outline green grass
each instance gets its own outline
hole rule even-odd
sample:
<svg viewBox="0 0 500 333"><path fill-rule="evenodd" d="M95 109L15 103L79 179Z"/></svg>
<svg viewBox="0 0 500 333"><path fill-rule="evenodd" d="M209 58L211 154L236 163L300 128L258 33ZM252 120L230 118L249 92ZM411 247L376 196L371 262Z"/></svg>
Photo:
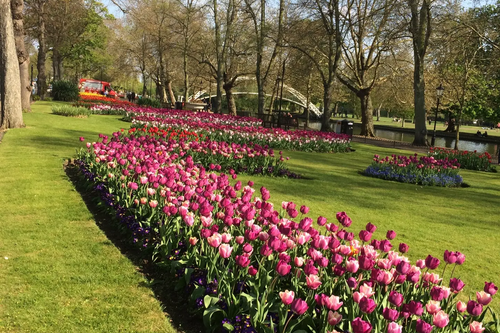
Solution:
<svg viewBox="0 0 500 333"><path fill-rule="evenodd" d="M33 105L33 113L23 115L27 128L11 130L5 135L0 146L0 222L0 332L174 332L147 283L131 262L110 242L96 224L81 197L67 177L63 169L63 161L74 156L77 148L84 145L77 140L81 135L90 140L97 140L100 132L110 133L127 124L120 121L118 116L97 116L84 119L63 117L51 114L49 103L38 102Z"/></svg>
<svg viewBox="0 0 500 333"><path fill-rule="evenodd" d="M109 134L129 124L120 121L118 116L94 116L87 118L62 117L52 114L48 103L38 102L33 105L34 112L24 115L27 128L8 131L0 145L0 222L0 332L174 332L152 292L134 266L106 237L96 224L81 197L67 178L62 166L65 160L74 156L76 149L85 145L77 140L81 136L90 141L98 140L98 133ZM414 260L431 254L441 258L445 249L462 251L468 260L454 273L466 282L466 293L471 295L488 281L500 282L500 266L497 261L500 245L497 239L500 229L499 206L500 200L500 174L462 170L461 174L470 188L424 187L365 177L358 173L370 164L374 153L383 156L402 151L354 143L355 152L344 154L314 154L299 152L285 152L291 170L308 178L296 180L250 176L239 176L242 181L254 180L256 189L265 186L271 191L271 201L278 207L282 201L292 201L309 206L312 218L320 215L333 219L337 211L346 211L353 220L352 230L357 232L370 222L378 226L375 237L383 238L387 229L394 229L399 235L392 243L407 242L410 246L409 257ZM499 310L498 302L495 298L494 307ZM449 278L450 269L444 277Z"/></svg>

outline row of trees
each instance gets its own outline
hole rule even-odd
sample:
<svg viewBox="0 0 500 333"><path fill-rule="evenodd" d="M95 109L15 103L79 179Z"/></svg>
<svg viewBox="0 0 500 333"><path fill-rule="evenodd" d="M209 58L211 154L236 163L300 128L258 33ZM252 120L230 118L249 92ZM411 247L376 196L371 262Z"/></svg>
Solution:
<svg viewBox="0 0 500 333"><path fill-rule="evenodd" d="M276 86L282 77L286 77L288 85L294 86L310 98L320 97L324 112L322 130L328 129L330 116L335 107L331 102L346 99L346 89L358 99L362 123L362 134L373 135L374 99L380 109L382 105L397 114L405 114L410 109L414 110L416 144L426 144L426 123L435 103L434 93L426 95L426 82L432 91L442 82L447 88L446 112L450 115L449 130L453 130L463 112L469 116L492 120L500 118L494 84L494 73L499 73L498 63L489 59L498 59L498 53L494 46L498 41L498 6L492 5L464 10L459 2L420 0L305 0L270 2L262 0L214 0L202 3L178 0L112 0L125 14L122 27L142 37L140 48L128 53L131 66L140 58L143 62L140 67L144 83L149 76L157 84L160 99L175 101L171 83L181 81L185 98L204 82L214 82L216 93L215 111L220 112L221 98L224 91L230 113L236 111L232 90L242 77L254 77L258 94L258 113L266 112L265 94L272 94L270 108L276 95ZM484 87L471 86L472 81L482 82ZM460 64L459 53L469 65ZM464 92L462 98L456 93L460 88ZM490 98L480 97L478 90ZM138 55L148 54L148 60ZM475 66L476 70L469 71L470 66Z"/></svg>
<svg viewBox="0 0 500 333"><path fill-rule="evenodd" d="M229 112L236 113L233 89L250 78L254 80L258 96L258 113L264 113L267 108L271 109L282 81L300 91L310 100L319 100L323 109L322 130L328 130L331 113L342 103L356 98L362 122L362 134L373 136L373 108L391 110L391 114L408 114L412 109L416 127L415 144L426 145L426 123L435 101L434 94L425 93L441 83L447 88L444 102L450 131L454 131L464 115L494 121L500 119L498 84L499 80L499 4L466 9L458 2L443 0L285 0L274 2L261 0L112 0L124 13L123 18L113 21L102 4L94 0L66 0L62 3L56 0L25 0L26 8L25 28L30 40L37 46L37 63L39 92L43 98L46 73L50 71L56 79L86 76L103 77L125 85L139 74L146 94L148 82L154 82L159 99L163 102L176 102L176 92L182 92L184 99L200 89L215 90L214 111L221 112L222 98L225 93ZM51 71L44 68L48 54L52 65ZM266 106L266 95L271 95L271 103Z"/></svg>

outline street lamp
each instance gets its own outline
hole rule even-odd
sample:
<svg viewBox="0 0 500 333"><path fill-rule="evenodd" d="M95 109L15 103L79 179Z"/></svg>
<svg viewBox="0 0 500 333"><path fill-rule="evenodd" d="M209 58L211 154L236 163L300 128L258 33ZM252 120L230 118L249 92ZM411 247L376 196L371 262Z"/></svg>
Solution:
<svg viewBox="0 0 500 333"><path fill-rule="evenodd" d="M434 125L433 133L431 142L431 146L433 146L435 145L436 127L437 117L440 103L440 99L442 96L444 92L444 88L441 83L436 89L437 101L437 105L435 114Z"/></svg>

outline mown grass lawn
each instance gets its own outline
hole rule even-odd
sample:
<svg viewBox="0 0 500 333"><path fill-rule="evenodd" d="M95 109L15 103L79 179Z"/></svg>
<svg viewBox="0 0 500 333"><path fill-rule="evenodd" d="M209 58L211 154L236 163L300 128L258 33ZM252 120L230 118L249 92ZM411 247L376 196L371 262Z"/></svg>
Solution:
<svg viewBox="0 0 500 333"><path fill-rule="evenodd" d="M147 284L134 266L106 237L96 224L80 195L68 179L63 169L63 162L74 155L77 148L84 145L77 140L81 136L96 140L101 132L110 133L126 125L115 116L94 116L86 119L61 117L51 114L48 103L38 102L33 105L33 113L23 115L27 128L11 130L5 135L0 147L0 332L175 332Z"/></svg>
<svg viewBox="0 0 500 333"><path fill-rule="evenodd" d="M97 140L99 133L109 134L129 125L115 116L92 116L88 118L67 118L51 114L48 103L37 102L33 107L34 113L24 115L27 128L8 131L0 146L0 286L0 332L168 332L173 330L146 282L133 265L106 237L96 224L81 197L76 191L63 170L63 162L75 155L76 149L85 145L77 139L82 136L89 141ZM393 242L395 248L401 241L410 245L410 259L424 258L428 253L441 258L445 249L464 252L467 257L465 264L454 272L467 283L466 293L471 296L488 281L500 282L500 266L496 262L500 248L497 236L500 230L500 173L460 171L469 188L452 188L424 187L364 177L359 173L369 165L374 154L411 153L355 143L356 152L344 154L315 154L299 152L284 152L292 158L288 163L292 171L301 173L305 178L296 180L250 176L238 176L243 181L254 180L256 189L265 186L271 191L271 201L278 207L284 200L311 207L309 216L324 216L332 220L338 211L345 211L353 220L352 230L357 232L370 222L378 226L376 237L383 238L387 229L394 229L399 235ZM494 307L500 310L499 301L495 299ZM444 278L449 279L450 268Z"/></svg>

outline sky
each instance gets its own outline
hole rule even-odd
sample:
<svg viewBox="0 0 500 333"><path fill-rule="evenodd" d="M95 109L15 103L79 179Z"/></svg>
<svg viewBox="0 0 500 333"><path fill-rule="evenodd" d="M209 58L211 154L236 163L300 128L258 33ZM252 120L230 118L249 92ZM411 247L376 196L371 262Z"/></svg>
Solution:
<svg viewBox="0 0 500 333"><path fill-rule="evenodd" d="M118 7L113 4L110 0L102 0L102 2L107 8L110 14L112 14L117 18L119 18L123 16L123 13L120 11Z"/></svg>

